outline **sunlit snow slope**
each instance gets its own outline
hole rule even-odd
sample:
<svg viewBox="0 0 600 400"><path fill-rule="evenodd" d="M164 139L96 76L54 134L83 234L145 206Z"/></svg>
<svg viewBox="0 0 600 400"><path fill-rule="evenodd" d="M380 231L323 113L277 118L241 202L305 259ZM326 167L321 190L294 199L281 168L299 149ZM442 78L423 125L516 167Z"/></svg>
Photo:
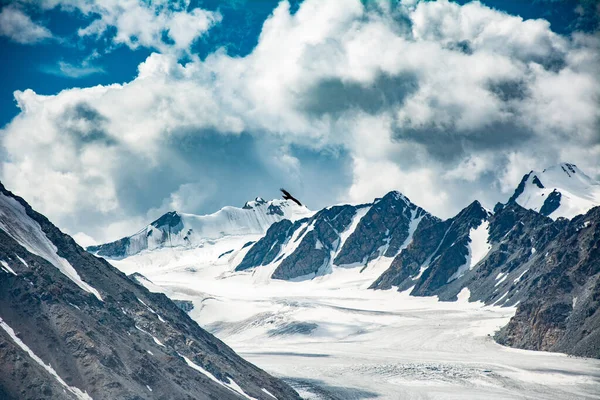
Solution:
<svg viewBox="0 0 600 400"><path fill-rule="evenodd" d="M284 200L277 200L266 201L258 197L253 201L248 202L241 208L228 206L212 214L200 216L173 211L165 214L135 234L107 244L88 247L88 251L107 258L121 258L133 255L145 250L152 250L167 247L194 247L203 246L206 242L232 236L245 236L252 237L264 234L271 224L283 219L294 220L309 216L313 213L305 207L301 207L290 201Z"/></svg>
<svg viewBox="0 0 600 400"><path fill-rule="evenodd" d="M575 358L560 354L517 350L498 345L489 335L508 322L516 309L484 306L481 302L469 303L467 288L460 294L457 302L441 302L435 297L415 297L392 290L367 290L368 286L390 265L385 256L375 260L365 268L333 268L332 273L297 282L268 279L269 267L237 272L232 270L248 249L237 250L219 258L218 253L234 246L230 237L215 242L214 249L202 248L179 250L165 248L112 262L125 273L141 272L147 279L138 276L138 281L152 291L162 292L175 299L187 301L193 305L190 316L254 363L289 382L305 399L333 400L373 398L392 399L594 399L600 388L598 376L599 360Z"/></svg>
<svg viewBox="0 0 600 400"><path fill-rule="evenodd" d="M559 217L572 218L577 215L584 214L593 207L600 205L600 182L595 181L584 173L575 164L563 163L546 169L541 172L533 171L524 176L522 180L511 199L524 207L541 213L554 219Z"/></svg>

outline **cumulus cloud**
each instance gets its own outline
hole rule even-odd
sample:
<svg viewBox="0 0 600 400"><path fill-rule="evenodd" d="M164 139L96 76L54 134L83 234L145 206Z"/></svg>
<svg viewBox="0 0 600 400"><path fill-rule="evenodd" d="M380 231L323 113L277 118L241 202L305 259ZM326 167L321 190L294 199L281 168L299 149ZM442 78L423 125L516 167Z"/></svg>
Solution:
<svg viewBox="0 0 600 400"><path fill-rule="evenodd" d="M189 212L207 212L225 204L238 204L254 195L276 195L276 188L285 184L314 208L345 201L369 201L395 188L440 217L449 217L476 198L491 208L498 200L506 200L524 173L562 161L574 161L590 175L600 177L600 106L600 47L597 37L580 34L565 37L555 34L545 20L523 20L473 2L463 6L443 0L435 2L373 3L306 0L293 15L287 2L281 2L264 24L257 47L246 57L231 57L221 51L182 65L173 52L154 53L139 66L138 76L130 83L65 90L54 96L41 96L30 90L14 93L22 112L0 133L8 158L2 165L2 181L72 232L84 230L99 240L110 239L170 208L185 208ZM194 36L173 31L172 39L187 47ZM154 33L136 35L150 43L159 39ZM90 34L97 28L90 26L83 34Z"/></svg>
<svg viewBox="0 0 600 400"><path fill-rule="evenodd" d="M52 37L51 33L47 28L32 21L31 18L18 8L14 6L5 6L0 12L0 35L8 38L15 42L23 44L33 44Z"/></svg>
<svg viewBox="0 0 600 400"><path fill-rule="evenodd" d="M42 8L49 9L58 7L68 12L76 12L92 18L92 22L78 31L78 36L97 38L106 37L116 45L123 44L133 49L143 47L154 49L164 52L171 51L188 52L193 42L207 32L211 26L220 21L220 14L202 9L198 7L190 8L188 0L153 0L149 1L137 0L92 0L88 1L68 0L42 0L39 4Z"/></svg>

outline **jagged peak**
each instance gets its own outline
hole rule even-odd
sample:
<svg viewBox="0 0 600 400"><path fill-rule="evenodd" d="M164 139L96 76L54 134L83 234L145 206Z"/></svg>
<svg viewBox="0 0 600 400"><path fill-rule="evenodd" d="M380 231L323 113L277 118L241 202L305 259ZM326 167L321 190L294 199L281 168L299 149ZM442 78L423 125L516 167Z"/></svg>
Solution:
<svg viewBox="0 0 600 400"><path fill-rule="evenodd" d="M180 214L176 211L169 211L154 221L150 224L156 228L167 226L173 228L181 223L181 218Z"/></svg>
<svg viewBox="0 0 600 400"><path fill-rule="evenodd" d="M549 186L543 180L566 180L566 182L573 181L578 181L588 185L600 185L600 183L593 179L580 169L573 163L564 162L546 168L540 173L533 171L544 184L545 186Z"/></svg>
<svg viewBox="0 0 600 400"><path fill-rule="evenodd" d="M257 197L253 200L245 202L244 206L241 208L246 209L250 209L254 208L258 206L264 205L268 203L272 203L273 201L268 202L261 197Z"/></svg>
<svg viewBox="0 0 600 400"><path fill-rule="evenodd" d="M560 163L560 164L552 166L547 168L542 171L544 173L548 171L554 171L552 170L561 171L564 173L569 177L573 177L573 175L578 174L582 174L586 175L574 164L570 163Z"/></svg>
<svg viewBox="0 0 600 400"><path fill-rule="evenodd" d="M481 220L487 220L491 213L484 207L482 205L478 200L475 200L462 210L454 217L455 219L466 218L475 218Z"/></svg>
<svg viewBox="0 0 600 400"><path fill-rule="evenodd" d="M403 201L408 205L413 204L408 198L400 192L396 190L392 190L384 195L383 197L374 199L373 205L374 204L375 204L385 200L385 201L389 201L393 200L398 201Z"/></svg>

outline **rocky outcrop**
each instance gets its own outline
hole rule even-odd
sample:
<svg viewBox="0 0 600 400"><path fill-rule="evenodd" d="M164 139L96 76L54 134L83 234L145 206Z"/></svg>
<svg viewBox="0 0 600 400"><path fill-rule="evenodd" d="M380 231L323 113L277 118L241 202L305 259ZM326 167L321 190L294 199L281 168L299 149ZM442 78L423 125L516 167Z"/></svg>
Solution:
<svg viewBox="0 0 600 400"><path fill-rule="evenodd" d="M410 202L407 198L398 192L394 191L387 194L382 198L375 201L369 210L360 221L354 231L345 242L341 250L334 260L335 265L359 265L363 266L369 261L382 255L389 257L394 257L408 237L410 224L413 219L421 217L427 214L424 210Z"/></svg>
<svg viewBox="0 0 600 400"><path fill-rule="evenodd" d="M231 382L235 382L247 396L262 399L272 399L263 389L280 399L299 399L298 395L288 386L245 361L222 342L198 326L188 315L162 294L151 293L103 260L85 251L21 199L11 194L0 185L0 265L0 364L0 397L24 399L62 399L85 398L85 393L95 399L151 399L155 398L202 399L239 399L242 395ZM56 258L40 251L41 245L22 235L38 230L52 245ZM65 267L72 266L77 277ZM87 291L88 286L97 292Z"/></svg>
<svg viewBox="0 0 600 400"><path fill-rule="evenodd" d="M288 220L283 220L273 224L267 231L264 237L254 244L252 246L241 262L234 270L241 271L268 264L274 261L280 253L282 248L288 241L295 230L301 225L302 221L294 223Z"/></svg>
<svg viewBox="0 0 600 400"><path fill-rule="evenodd" d="M489 219L489 242L492 247L487 255L460 283L460 287L468 287L471 292L471 299L481 300L488 304L505 305L513 305L523 300L529 294L523 286L531 276L529 272L532 266L536 254L543 251L559 232L558 225L550 219L530 210L525 209L514 202L502 207Z"/></svg>
<svg viewBox="0 0 600 400"><path fill-rule="evenodd" d="M278 263L271 276L274 279L292 280L307 279L330 273L334 267L346 268L357 267L362 268L370 261L381 256L394 257L408 241L409 237L418 226L440 221L397 192L391 192L369 204L333 206L323 209L310 218L297 221L293 223L284 221L272 225L267 234L250 249L236 269L240 271L273 263Z"/></svg>
<svg viewBox="0 0 600 400"><path fill-rule="evenodd" d="M471 252L470 247L472 240L470 236L471 232L481 226L489 218L489 212L483 208L479 202L475 201L444 225L448 227L436 250L431 256L428 263L422 266L423 272L411 294L427 296L435 293L454 279L460 278L462 273L469 271L471 266L469 256Z"/></svg>
<svg viewBox="0 0 600 400"><path fill-rule="evenodd" d="M395 286L402 291L414 286L413 279L419 275L421 268L437 249L450 223L446 221L442 221L435 219L426 219L419 224L408 247L395 258L388 269L371 285L370 289L390 289Z"/></svg>
<svg viewBox="0 0 600 400"><path fill-rule="evenodd" d="M435 221L425 224L420 224L411 243L401 254L396 257L387 271L374 282L371 288L376 289L387 289L397 285L401 291L414 286L410 294L428 296L436 293L448 283L454 279L461 277L462 270L469 261L471 239L470 235L471 231L479 227L483 222L488 220L490 213L482 207L480 203L475 201L456 216L446 221Z"/></svg>
<svg viewBox="0 0 600 400"><path fill-rule="evenodd" d="M358 207L346 205L344 206L336 206L324 209L309 220L306 228L307 232L299 235L301 241L297 248L288 256L284 258L274 272L271 278L288 280L300 278L311 278L319 274L330 272L332 256L341 246L340 234L349 227Z"/></svg>
<svg viewBox="0 0 600 400"><path fill-rule="evenodd" d="M544 202L539 212L543 215L548 216L558 209L560 206L562 194L555 190L550 193Z"/></svg>
<svg viewBox="0 0 600 400"><path fill-rule="evenodd" d="M521 290L526 292L527 296L517 308L517 312L508 325L497 334L498 341L511 346L536 350L558 351L578 355L600 358L600 207L596 207L584 215L577 217L570 221L561 221L552 228L560 230L543 250L538 252L530 263L529 277L521 285Z"/></svg>

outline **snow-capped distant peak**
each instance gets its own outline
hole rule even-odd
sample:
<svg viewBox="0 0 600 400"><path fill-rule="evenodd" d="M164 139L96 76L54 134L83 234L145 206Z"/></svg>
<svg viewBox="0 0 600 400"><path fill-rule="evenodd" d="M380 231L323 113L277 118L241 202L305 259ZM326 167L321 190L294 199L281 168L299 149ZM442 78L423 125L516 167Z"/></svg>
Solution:
<svg viewBox="0 0 600 400"><path fill-rule="evenodd" d="M275 222L285 219L293 221L310 216L314 213L304 206L299 206L292 201L277 199L268 202L258 196L255 200L247 202L242 208L227 206L212 214L204 215L187 214L175 211L168 212L135 234L117 241L97 246L88 247L89 251L108 258L123 258L143 251L166 247L193 247L202 245L208 240L214 240L229 236L262 235Z"/></svg>
<svg viewBox="0 0 600 400"><path fill-rule="evenodd" d="M260 197L256 197L255 200L246 202L242 208L245 209L250 209L263 205L267 203L264 199Z"/></svg>
<svg viewBox="0 0 600 400"><path fill-rule="evenodd" d="M523 207L528 208L555 219L559 217L571 218L577 215L582 214L594 207L600 205L600 183L595 181L579 169L575 164L567 163L562 163L545 169L541 172L533 171L525 175L509 201L514 201Z"/></svg>

